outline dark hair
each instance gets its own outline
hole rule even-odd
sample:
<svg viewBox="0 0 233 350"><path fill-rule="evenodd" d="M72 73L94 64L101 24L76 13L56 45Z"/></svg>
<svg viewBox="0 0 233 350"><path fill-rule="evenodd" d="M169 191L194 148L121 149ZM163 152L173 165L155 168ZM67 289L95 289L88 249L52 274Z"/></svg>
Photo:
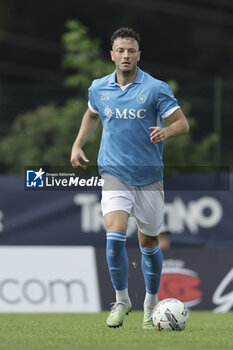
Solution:
<svg viewBox="0 0 233 350"><path fill-rule="evenodd" d="M140 42L141 40L140 35L133 30L133 29L125 27L121 28L120 28L113 33L111 37L111 45L113 46L114 41L119 37L122 38L131 38L137 41L138 45L139 46L140 46Z"/></svg>

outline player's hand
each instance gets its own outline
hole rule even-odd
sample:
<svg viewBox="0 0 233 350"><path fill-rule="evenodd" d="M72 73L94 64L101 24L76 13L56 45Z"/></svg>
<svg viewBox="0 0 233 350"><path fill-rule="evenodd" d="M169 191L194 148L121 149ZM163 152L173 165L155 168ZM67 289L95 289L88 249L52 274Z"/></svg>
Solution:
<svg viewBox="0 0 233 350"><path fill-rule="evenodd" d="M87 167L84 163L84 165L78 160L82 159L84 162L88 163L89 161L85 155L85 154L81 147L80 149L79 147L77 148L73 147L71 154L71 156L70 161L74 169L75 168L79 168L86 169Z"/></svg>
<svg viewBox="0 0 233 350"><path fill-rule="evenodd" d="M150 141L154 143L159 143L165 140L168 136L166 130L166 128L156 127L149 127L149 130L153 130L152 131L150 135Z"/></svg>

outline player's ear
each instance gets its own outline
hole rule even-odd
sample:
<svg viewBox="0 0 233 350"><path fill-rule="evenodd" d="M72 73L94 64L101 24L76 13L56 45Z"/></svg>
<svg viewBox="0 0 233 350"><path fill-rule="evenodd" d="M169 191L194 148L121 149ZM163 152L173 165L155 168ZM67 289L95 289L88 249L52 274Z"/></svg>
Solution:
<svg viewBox="0 0 233 350"><path fill-rule="evenodd" d="M111 60L114 61L114 56L113 51L110 51Z"/></svg>
<svg viewBox="0 0 233 350"><path fill-rule="evenodd" d="M138 61L140 61L141 57L141 51L139 51L138 54Z"/></svg>

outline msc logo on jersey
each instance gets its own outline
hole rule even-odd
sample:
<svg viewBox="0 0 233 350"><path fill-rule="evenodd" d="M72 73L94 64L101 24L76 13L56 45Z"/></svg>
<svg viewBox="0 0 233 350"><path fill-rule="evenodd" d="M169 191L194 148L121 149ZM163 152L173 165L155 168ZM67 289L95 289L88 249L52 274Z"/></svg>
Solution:
<svg viewBox="0 0 233 350"><path fill-rule="evenodd" d="M110 107L106 107L104 110L104 115L108 118L110 119L113 115L113 112L111 108Z"/></svg>
<svg viewBox="0 0 233 350"><path fill-rule="evenodd" d="M104 110L104 115L109 119L115 116L115 119L136 119L134 118L143 119L146 117L146 109L136 109L130 108L132 109L126 109L120 110L119 108L115 108L115 114L113 111L110 107L106 107Z"/></svg>
<svg viewBox="0 0 233 350"><path fill-rule="evenodd" d="M40 170L27 170L26 177L26 187L33 187L37 188L40 187L44 187L44 172L41 167Z"/></svg>

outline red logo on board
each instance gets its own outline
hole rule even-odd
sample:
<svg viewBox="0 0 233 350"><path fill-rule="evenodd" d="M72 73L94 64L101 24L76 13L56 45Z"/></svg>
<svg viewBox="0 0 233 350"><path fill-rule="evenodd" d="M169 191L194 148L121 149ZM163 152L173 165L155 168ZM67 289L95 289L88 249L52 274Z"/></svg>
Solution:
<svg viewBox="0 0 233 350"><path fill-rule="evenodd" d="M193 306L199 304L201 301L202 296L202 292L199 288L201 281L196 272L186 269L182 267L176 267L170 266L163 269L158 297L160 301L167 298L174 298L178 299L186 304L186 306Z"/></svg>

